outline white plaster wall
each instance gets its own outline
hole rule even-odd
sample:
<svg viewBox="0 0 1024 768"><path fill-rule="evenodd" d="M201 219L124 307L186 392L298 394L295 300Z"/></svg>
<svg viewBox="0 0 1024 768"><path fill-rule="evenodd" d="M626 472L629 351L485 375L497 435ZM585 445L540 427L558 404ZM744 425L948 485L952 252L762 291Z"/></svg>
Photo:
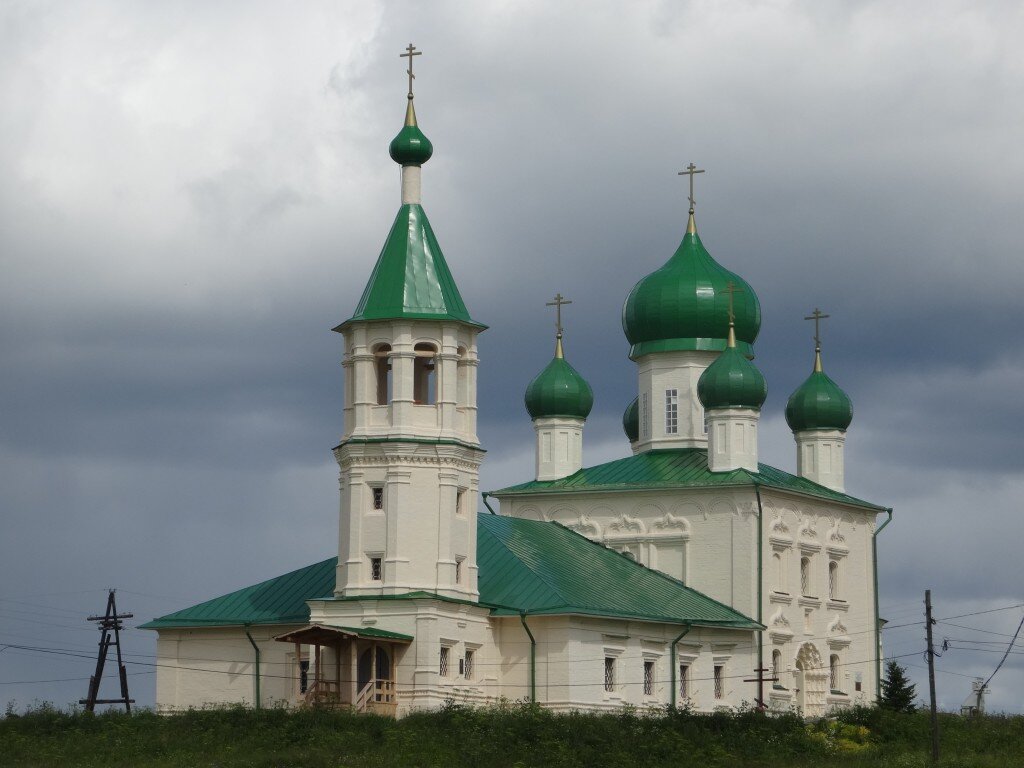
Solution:
<svg viewBox="0 0 1024 768"><path fill-rule="evenodd" d="M708 450L709 468L711 472L727 472L742 468L758 472L758 441L757 434L760 411L741 407L728 409L714 409L708 412Z"/></svg>
<svg viewBox="0 0 1024 768"><path fill-rule="evenodd" d="M798 474L824 486L841 492L845 492L845 462L844 458L845 448L845 432L838 430L810 430L793 433L797 448L797 460Z"/></svg>
<svg viewBox="0 0 1024 768"><path fill-rule="evenodd" d="M585 420L556 417L538 419L533 422L536 435L536 458L535 467L537 480L552 480L565 477L582 468L582 436Z"/></svg>
<svg viewBox="0 0 1024 768"><path fill-rule="evenodd" d="M697 395L697 384L702 373L720 353L715 352L682 351L654 353L637 359L640 420L639 451L655 448L707 447L707 437L704 427L704 411ZM675 434L666 431L666 392L669 388L677 390L677 408L678 420Z"/></svg>

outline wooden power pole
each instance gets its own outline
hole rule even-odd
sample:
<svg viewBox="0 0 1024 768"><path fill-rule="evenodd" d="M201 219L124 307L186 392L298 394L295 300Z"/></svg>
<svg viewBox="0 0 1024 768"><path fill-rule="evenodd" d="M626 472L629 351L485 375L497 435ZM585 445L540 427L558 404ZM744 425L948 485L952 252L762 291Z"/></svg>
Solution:
<svg viewBox="0 0 1024 768"><path fill-rule="evenodd" d="M933 638L932 627L935 622L932 617L931 595L930 590L926 590L925 595L926 623L927 648L926 655L928 664L929 680L930 704L931 735L932 743L932 762L937 764L939 760L939 735L937 714L934 662L935 654L933 644Z"/></svg>
<svg viewBox="0 0 1024 768"><path fill-rule="evenodd" d="M117 614L114 589L110 589L105 614L101 616L90 616L87 620L99 622L98 627L101 633L96 669L90 680L87 698L80 700L79 704L84 704L86 711L93 712L97 704L124 704L126 712L130 712L130 705L135 702L129 696L126 668L122 660L119 632L123 627L121 620L134 617L132 613ZM99 699L98 695L107 653L112 644L116 649L121 697L116 699Z"/></svg>

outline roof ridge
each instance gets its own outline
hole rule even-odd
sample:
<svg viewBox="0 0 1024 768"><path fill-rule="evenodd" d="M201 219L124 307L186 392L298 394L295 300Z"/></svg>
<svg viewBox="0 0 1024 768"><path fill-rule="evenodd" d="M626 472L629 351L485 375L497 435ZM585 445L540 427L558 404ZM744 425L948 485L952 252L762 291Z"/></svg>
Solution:
<svg viewBox="0 0 1024 768"><path fill-rule="evenodd" d="M535 570L528 564L514 551L488 529L485 524L482 529L495 541L525 567L555 595L563 601L559 606L551 606L552 608L561 607L571 607L566 600L565 596L560 590L553 586L549 580L543 575ZM493 515L494 518L531 524L535 523L539 525L547 525L550 521L534 521L502 515ZM478 524L478 532L482 528Z"/></svg>

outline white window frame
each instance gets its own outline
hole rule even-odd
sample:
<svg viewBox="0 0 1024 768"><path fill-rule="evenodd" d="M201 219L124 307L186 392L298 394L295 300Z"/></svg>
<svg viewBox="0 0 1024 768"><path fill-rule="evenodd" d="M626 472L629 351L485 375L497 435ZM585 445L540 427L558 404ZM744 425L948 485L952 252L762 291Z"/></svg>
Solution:
<svg viewBox="0 0 1024 768"><path fill-rule="evenodd" d="M724 661L713 664L713 692L715 701L722 701L725 697L725 672L726 666Z"/></svg>
<svg viewBox="0 0 1024 768"><path fill-rule="evenodd" d="M650 658L643 658L643 695L648 697L655 696L655 681L657 666L656 659Z"/></svg>
<svg viewBox="0 0 1024 768"><path fill-rule="evenodd" d="M374 511L383 511L384 507L384 489L383 485L373 485L371 488L371 509Z"/></svg>
<svg viewBox="0 0 1024 768"><path fill-rule="evenodd" d="M617 684L616 677L616 668L617 656L605 654L604 659L604 691L607 693L615 693Z"/></svg>
<svg viewBox="0 0 1024 768"><path fill-rule="evenodd" d="M665 389L665 434L672 435L678 434L678 389L674 388Z"/></svg>
<svg viewBox="0 0 1024 768"><path fill-rule="evenodd" d="M374 552L367 554L369 566L369 581L374 582L382 582L384 573L383 553ZM378 575L375 578L375 567Z"/></svg>
<svg viewBox="0 0 1024 768"><path fill-rule="evenodd" d="M640 430L642 439L648 439L650 436L651 421L650 414L649 393L645 392L640 395Z"/></svg>
<svg viewBox="0 0 1024 768"><path fill-rule="evenodd" d="M447 645L441 645L440 647L438 660L439 664L438 669L439 677L444 678L448 678L450 675L451 646Z"/></svg>

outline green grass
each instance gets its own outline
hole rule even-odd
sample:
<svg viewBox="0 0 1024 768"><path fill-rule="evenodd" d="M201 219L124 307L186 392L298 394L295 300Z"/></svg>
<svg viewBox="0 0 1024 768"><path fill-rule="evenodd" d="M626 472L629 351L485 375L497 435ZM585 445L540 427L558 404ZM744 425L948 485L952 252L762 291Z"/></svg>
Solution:
<svg viewBox="0 0 1024 768"><path fill-rule="evenodd" d="M557 715L526 705L509 705L480 709L451 706L439 712L414 714L401 720L320 710L249 710L238 708L199 710L167 717L144 711L130 716L111 712L96 716L43 706L21 715L10 713L0 721L0 766L174 766L348 768L404 766L498 768L545 766L715 767L862 766L901 768L924 768L929 765L928 714L899 715L868 708L845 713L840 718L809 726L793 715L766 717L754 712L703 714L684 712L644 715L629 711L606 715L574 714ZM942 766L990 768L1024 767L1024 717L990 717L968 720L952 715L942 715Z"/></svg>

